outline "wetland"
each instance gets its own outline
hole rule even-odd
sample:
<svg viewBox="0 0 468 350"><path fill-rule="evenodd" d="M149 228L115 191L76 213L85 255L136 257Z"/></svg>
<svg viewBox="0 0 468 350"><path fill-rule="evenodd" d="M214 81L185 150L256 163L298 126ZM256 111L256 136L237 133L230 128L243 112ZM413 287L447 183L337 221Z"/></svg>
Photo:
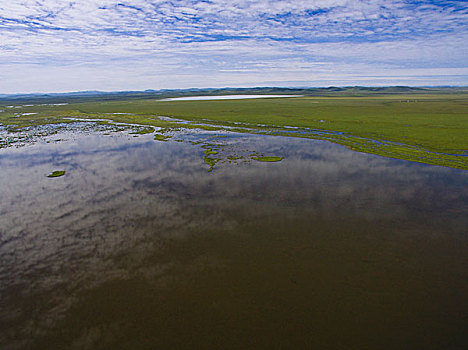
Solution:
<svg viewBox="0 0 468 350"><path fill-rule="evenodd" d="M298 97L238 100L196 101L132 100L124 101L26 103L0 107L0 311L0 347L7 349L345 349L463 349L467 344L468 280L466 253L468 245L467 98L458 95L430 96L401 96L353 98Z"/></svg>

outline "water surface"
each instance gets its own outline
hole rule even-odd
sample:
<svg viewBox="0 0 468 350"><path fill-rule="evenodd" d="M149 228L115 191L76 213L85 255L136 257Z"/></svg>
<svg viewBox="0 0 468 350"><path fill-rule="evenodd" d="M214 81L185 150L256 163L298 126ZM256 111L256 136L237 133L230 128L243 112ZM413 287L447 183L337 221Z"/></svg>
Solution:
<svg viewBox="0 0 468 350"><path fill-rule="evenodd" d="M270 98L275 98L296 97L300 97L303 95L224 95L220 96L208 95L202 96L190 96L186 97L168 98L160 100L162 101L182 101L205 100L226 100L243 99L247 99Z"/></svg>
<svg viewBox="0 0 468 350"><path fill-rule="evenodd" d="M279 163L250 162L220 163L208 174L202 147L188 142L156 142L151 134L137 137L126 132L112 133L74 131L21 147L0 149L0 348L11 349L215 349L462 349L466 345L468 280L466 255L468 218L468 172L352 152L341 146L321 141L283 137L244 135L225 133L224 144L239 151L286 157ZM207 132L182 136L190 140L212 137L217 134ZM66 170L66 176L55 178L45 177L54 170Z"/></svg>

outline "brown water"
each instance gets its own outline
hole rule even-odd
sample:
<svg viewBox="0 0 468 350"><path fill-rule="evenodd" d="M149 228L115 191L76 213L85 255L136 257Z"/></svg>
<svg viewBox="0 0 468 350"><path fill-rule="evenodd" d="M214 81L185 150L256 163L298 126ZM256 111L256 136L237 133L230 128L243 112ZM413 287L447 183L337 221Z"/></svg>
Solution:
<svg viewBox="0 0 468 350"><path fill-rule="evenodd" d="M468 226L468 172L431 166L352 152L340 146L324 142L281 137L230 135L225 141L236 146L286 158L278 163L219 164L208 174L201 148L190 143L155 142L150 134L135 138L121 134L54 135L67 140L0 150L0 349L461 349L467 346L468 270L467 258ZM55 170L67 170L66 175L55 179L44 176Z"/></svg>

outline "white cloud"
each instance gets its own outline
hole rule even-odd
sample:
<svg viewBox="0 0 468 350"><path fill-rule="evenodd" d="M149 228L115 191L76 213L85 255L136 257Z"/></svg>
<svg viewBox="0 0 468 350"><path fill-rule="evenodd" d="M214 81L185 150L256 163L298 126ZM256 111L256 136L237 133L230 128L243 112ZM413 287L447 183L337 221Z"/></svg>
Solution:
<svg viewBox="0 0 468 350"><path fill-rule="evenodd" d="M199 81L202 71L207 83L223 81L227 84L251 83L251 78L240 72L252 72L251 76L261 79L267 75L274 81L299 81L286 67L290 65L298 75L311 76L319 74L326 80L323 70L325 66L333 67L335 72L351 67L356 80L372 71L377 73L384 70L390 76L399 69L436 70L445 84L448 74L443 74L445 68L465 68L468 55L468 9L456 1L437 2L439 5L405 1L359 1L337 0L294 1L246 0L223 1L219 0L204 1L84 0L77 2L67 2L56 0L12 0L0 4L0 76L4 79L0 84L0 93L24 91L34 85L38 90L65 89L78 90L89 81L89 89L99 88L106 90L131 88L163 87L169 83L185 87ZM59 84L60 79L65 80L78 70L83 84ZM40 86L37 77L43 74L55 77L57 84ZM161 79L144 79L148 72L152 72ZM28 71L30 75L17 79L19 71ZM112 77L107 71L119 72L123 78ZM318 71L315 62L324 62ZM462 84L468 84L468 78L465 74Z"/></svg>

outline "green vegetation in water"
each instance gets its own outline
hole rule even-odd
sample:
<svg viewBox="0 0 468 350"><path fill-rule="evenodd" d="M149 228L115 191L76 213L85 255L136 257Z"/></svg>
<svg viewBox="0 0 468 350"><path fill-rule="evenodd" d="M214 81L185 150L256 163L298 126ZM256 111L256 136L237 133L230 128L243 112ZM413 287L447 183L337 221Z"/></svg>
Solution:
<svg viewBox="0 0 468 350"><path fill-rule="evenodd" d="M151 127L146 127L148 128L141 129L135 132L131 133L132 134L139 134L137 135L148 134L152 133L156 130L155 129Z"/></svg>
<svg viewBox="0 0 468 350"><path fill-rule="evenodd" d="M66 171L60 170L61 171L57 170L58 171L54 171L50 174L46 176L52 178L58 177L62 177L61 176L65 175Z"/></svg>
<svg viewBox="0 0 468 350"><path fill-rule="evenodd" d="M212 148L206 148L204 152L206 156L213 155L215 155L219 153L218 151L212 150Z"/></svg>
<svg viewBox="0 0 468 350"><path fill-rule="evenodd" d="M284 159L284 157L272 156L255 156L257 157L252 157L252 159L257 161L264 162L276 162L280 161Z"/></svg>
<svg viewBox="0 0 468 350"><path fill-rule="evenodd" d="M209 167L209 172L211 172L218 163L230 163L235 162L239 160L243 160L245 162L250 159L248 155L245 157L242 155L238 155L238 152L249 152L246 150L240 150L237 146L231 147L233 146L228 147L222 143L214 143L210 142L213 137L204 135L207 138L196 141L188 141L194 145L199 145L203 149L204 157L204 161ZM214 159L213 155L220 155Z"/></svg>
<svg viewBox="0 0 468 350"><path fill-rule="evenodd" d="M204 161L209 167L208 172L211 172L216 164L219 160L220 159L215 158L211 158L207 156L204 157Z"/></svg>
<svg viewBox="0 0 468 350"><path fill-rule="evenodd" d="M183 101L160 101L152 99L136 99L101 101L81 99L78 103L52 107L40 105L20 108L21 113L37 113L19 115L4 107L0 113L0 122L9 129L56 123L71 123L66 117L93 118L104 118L115 122L144 125L172 130L177 128L233 131L238 132L325 140L346 146L352 150L401 159L468 170L468 136L468 94L464 90L458 93L435 94L428 89L421 89L421 94L407 94L365 95L365 91L359 90L359 97L337 95L329 97L319 96L241 100ZM157 116L168 116L189 121L181 124L175 121L163 120ZM166 141L169 137L156 134L155 140ZM124 115L111 113L130 113Z"/></svg>
<svg viewBox="0 0 468 350"><path fill-rule="evenodd" d="M167 141L173 137L171 136L164 135L162 134L156 134L154 138L155 140L160 141Z"/></svg>

